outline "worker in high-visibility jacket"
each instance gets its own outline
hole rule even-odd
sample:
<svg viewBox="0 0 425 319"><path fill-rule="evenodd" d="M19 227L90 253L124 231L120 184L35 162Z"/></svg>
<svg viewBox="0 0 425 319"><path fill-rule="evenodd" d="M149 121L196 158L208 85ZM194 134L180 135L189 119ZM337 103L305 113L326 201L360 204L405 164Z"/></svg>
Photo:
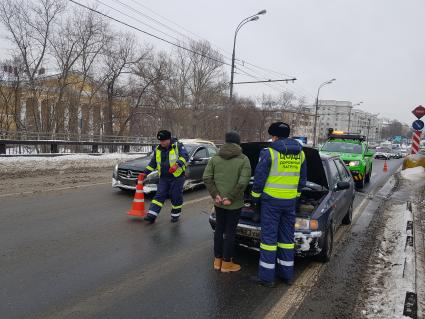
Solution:
<svg viewBox="0 0 425 319"><path fill-rule="evenodd" d="M171 222L177 222L180 216L183 203L183 188L185 180L185 171L189 156L183 144L172 138L170 132L166 130L160 130L157 135L160 144L155 149L151 161L144 171L145 176L154 171L158 171L159 177L159 183L157 187L157 191L151 203L148 213L144 219L150 223L154 223L163 206L166 199L170 197L172 206L171 215Z"/></svg>
<svg viewBox="0 0 425 319"><path fill-rule="evenodd" d="M251 194L254 203L261 203L261 234L259 270L258 277L254 277L255 281L267 287L274 287L276 276L288 284L292 284L294 269L294 241L296 206L301 190L305 186L307 177L307 170L304 152L299 142L288 137L290 133L290 128L288 124L281 122L276 122L270 126L268 132L272 137L272 142L269 147L262 150L258 164L255 171L254 181Z"/></svg>

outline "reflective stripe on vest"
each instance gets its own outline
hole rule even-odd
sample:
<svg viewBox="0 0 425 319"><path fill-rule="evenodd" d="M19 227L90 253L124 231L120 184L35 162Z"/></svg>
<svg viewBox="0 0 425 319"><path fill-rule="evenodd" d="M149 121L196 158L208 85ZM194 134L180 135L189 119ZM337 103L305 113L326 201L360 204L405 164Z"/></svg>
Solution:
<svg viewBox="0 0 425 319"><path fill-rule="evenodd" d="M169 166L171 167L175 164L176 164L178 157L179 159L178 143L173 143L169 151ZM156 155L155 153L156 158L157 168L158 174L161 175L161 151L159 147L159 145L156 149ZM178 168L173 174L174 177L179 177L185 170L185 166L181 167L179 166Z"/></svg>
<svg viewBox="0 0 425 319"><path fill-rule="evenodd" d="M282 199L293 199L297 197L297 190L300 177L301 165L305 159L304 151L296 155L292 154L283 154L271 148L269 148L271 159L271 165L269 174L264 189L264 193L265 193L272 197Z"/></svg>

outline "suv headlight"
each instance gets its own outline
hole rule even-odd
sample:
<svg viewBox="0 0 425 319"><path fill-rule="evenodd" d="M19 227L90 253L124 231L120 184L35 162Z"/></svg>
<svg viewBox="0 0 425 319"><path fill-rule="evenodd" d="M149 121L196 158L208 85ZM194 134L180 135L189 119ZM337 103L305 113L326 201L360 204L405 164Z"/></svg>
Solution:
<svg viewBox="0 0 425 319"><path fill-rule="evenodd" d="M349 166L358 166L360 163L360 161L350 161L349 164Z"/></svg>
<svg viewBox="0 0 425 319"><path fill-rule="evenodd" d="M113 177L116 177L117 175L118 168L118 164L116 164L113 170Z"/></svg>
<svg viewBox="0 0 425 319"><path fill-rule="evenodd" d="M313 219L297 218L296 219L295 226L295 230L317 230L318 228L318 221Z"/></svg>

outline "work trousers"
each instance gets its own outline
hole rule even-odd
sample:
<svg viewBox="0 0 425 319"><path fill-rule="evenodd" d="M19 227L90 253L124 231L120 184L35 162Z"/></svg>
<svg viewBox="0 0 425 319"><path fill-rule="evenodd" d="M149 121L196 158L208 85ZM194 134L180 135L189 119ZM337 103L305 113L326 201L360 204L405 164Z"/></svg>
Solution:
<svg viewBox="0 0 425 319"><path fill-rule="evenodd" d="M216 258L223 258L224 261L231 261L234 252L235 238L236 230L240 215L242 209L229 210L217 207L215 207L216 217L216 226L214 236L214 253Z"/></svg>
<svg viewBox="0 0 425 319"><path fill-rule="evenodd" d="M184 174L176 178L172 176L168 177L160 177L159 183L157 187L157 191L151 203L148 213L156 217L160 212L166 199L170 197L172 206L171 215L172 217L176 218L180 217L182 207L183 203L183 189L185 178Z"/></svg>
<svg viewBox="0 0 425 319"><path fill-rule="evenodd" d="M283 279L290 280L293 278L294 268L294 247L295 209L296 199L291 200L274 198L267 195L263 194L261 202L261 234L260 253L259 278L265 281L271 282L275 280L276 275Z"/></svg>

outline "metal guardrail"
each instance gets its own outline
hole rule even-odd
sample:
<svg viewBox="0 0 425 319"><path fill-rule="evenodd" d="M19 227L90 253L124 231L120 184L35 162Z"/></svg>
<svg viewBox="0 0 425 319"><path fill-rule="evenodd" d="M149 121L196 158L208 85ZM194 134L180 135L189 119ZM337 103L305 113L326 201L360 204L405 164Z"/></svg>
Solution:
<svg viewBox="0 0 425 319"><path fill-rule="evenodd" d="M65 146L91 146L91 153L99 153L99 146L106 146L111 150L109 151L116 152L120 146L123 152L130 152L130 147L149 147L157 144L159 142L153 137L116 136L104 135L82 134L60 133L39 132L17 131L0 131L0 154L6 154L8 144L9 145L22 145L27 146L50 145L50 153L59 154L59 145Z"/></svg>
<svg viewBox="0 0 425 319"><path fill-rule="evenodd" d="M95 142L118 143L135 143L142 144L140 143L148 144L153 143L157 140L151 137L118 136L112 135L79 134L71 133L61 133L39 132L15 131L0 131L0 140L15 141L62 141L85 142Z"/></svg>

